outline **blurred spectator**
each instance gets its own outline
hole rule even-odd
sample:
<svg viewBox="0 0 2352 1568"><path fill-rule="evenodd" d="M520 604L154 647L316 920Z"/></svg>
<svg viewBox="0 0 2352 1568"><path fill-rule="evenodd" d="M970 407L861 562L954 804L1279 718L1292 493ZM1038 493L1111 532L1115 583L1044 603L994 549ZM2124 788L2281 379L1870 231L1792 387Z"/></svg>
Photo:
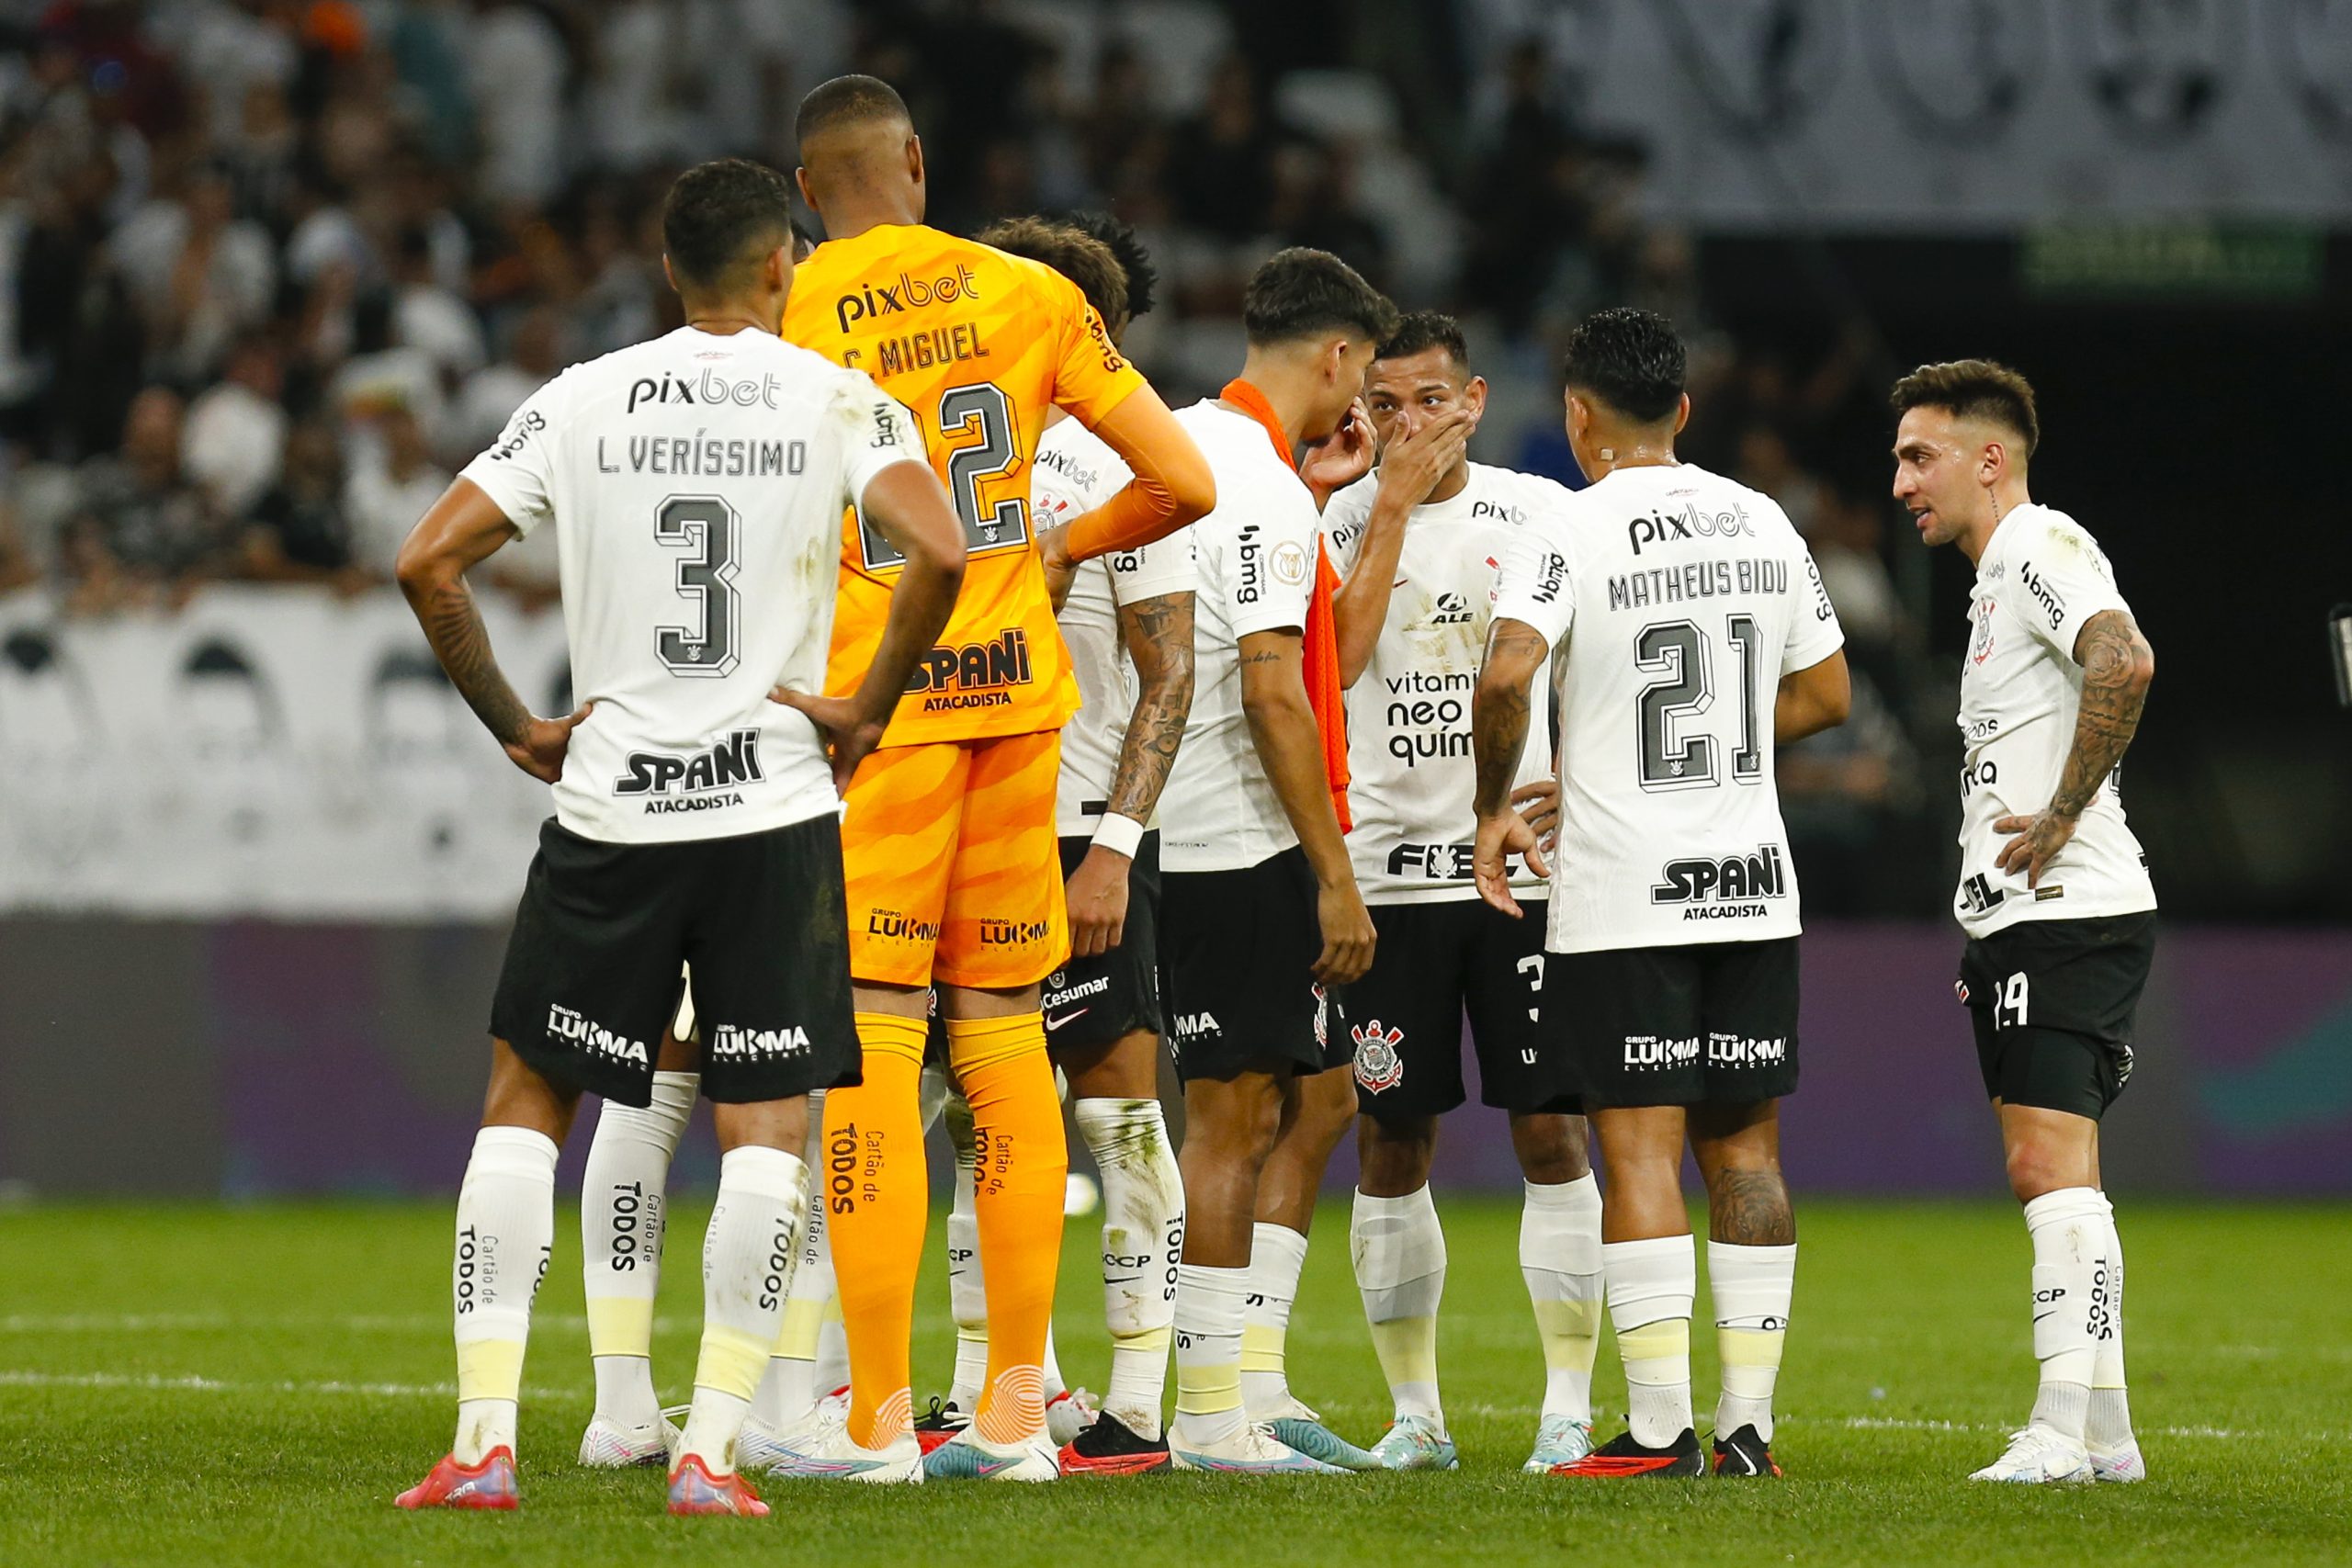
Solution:
<svg viewBox="0 0 2352 1568"><path fill-rule="evenodd" d="M217 565L221 538L215 513L181 463L183 407L178 396L164 387L149 387L132 399L119 451L87 459L76 475L76 506L63 534L68 570L75 584L77 604L85 608L111 608L149 598L158 590L175 596Z"/></svg>
<svg viewBox="0 0 2352 1568"><path fill-rule="evenodd" d="M296 427L287 438L282 476L256 507L242 538L242 564L245 576L260 581L326 581L346 593L366 587L370 580L353 564L349 528L343 508L343 474L338 434L330 423L315 419Z"/></svg>
<svg viewBox="0 0 2352 1568"><path fill-rule="evenodd" d="M1211 76L1205 103L1198 115L1177 125L1170 135L1167 175L1177 216L1188 224L1229 243L1246 240L1266 233L1274 194L1274 153L1280 141L1247 60L1230 53L1219 61Z"/></svg>
<svg viewBox="0 0 2352 1568"><path fill-rule="evenodd" d="M269 234L259 223L234 217L234 195L226 168L209 161L188 171L179 197L149 201L116 232L110 249L147 326L150 372L183 382L200 379L218 367L233 336L265 319L274 296L276 263Z"/></svg>
<svg viewBox="0 0 2352 1568"><path fill-rule="evenodd" d="M526 312L513 328L506 356L476 371L466 381L458 397L438 446L447 460L458 468L494 443L510 417L532 393L555 375L564 363L561 316L550 306L537 306Z"/></svg>
<svg viewBox="0 0 2352 1568"><path fill-rule="evenodd" d="M382 409L373 419L375 440L360 444L343 495L352 562L372 581L390 582L400 548L416 523L449 485L452 476L434 462L420 420L409 407L395 403Z"/></svg>
<svg viewBox="0 0 2352 1568"><path fill-rule="evenodd" d="M231 519L241 519L277 479L288 421L282 401L284 370L280 348L266 333L255 332L242 338L227 356L223 380L198 395L188 407L182 445L183 463L189 476L204 490L215 514Z"/></svg>
<svg viewBox="0 0 2352 1568"><path fill-rule="evenodd" d="M1786 438L1770 424L1752 424L1741 434L1733 478L1776 501L1800 533L1811 539L1820 525L1830 499L1823 482L1799 466Z"/></svg>
<svg viewBox="0 0 2352 1568"><path fill-rule="evenodd" d="M561 177L562 91L571 60L561 34L545 14L534 6L499 0L474 0L475 17L465 49L465 60L484 153L481 177L484 194L494 200L542 206L554 195Z"/></svg>
<svg viewBox="0 0 2352 1568"><path fill-rule="evenodd" d="M487 357L479 317L468 302L436 281L433 241L424 227L405 228L400 238L394 265L393 337L400 345L424 352L442 374L449 384L481 368Z"/></svg>

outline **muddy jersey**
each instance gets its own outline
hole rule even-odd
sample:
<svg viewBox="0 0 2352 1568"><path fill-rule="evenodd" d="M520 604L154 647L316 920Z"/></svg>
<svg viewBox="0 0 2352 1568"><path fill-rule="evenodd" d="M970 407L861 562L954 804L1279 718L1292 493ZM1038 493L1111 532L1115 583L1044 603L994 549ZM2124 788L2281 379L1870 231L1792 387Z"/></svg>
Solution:
<svg viewBox="0 0 2352 1568"><path fill-rule="evenodd" d="M887 466L926 459L902 408L865 377L756 330L720 334L684 328L567 370L524 402L497 442L463 469L523 534L555 528L574 696L594 709L574 731L554 800L560 824L587 839L630 844L733 836L780 827L836 809L829 763L813 725L797 711L768 700L774 686L821 691L833 626L841 513Z"/></svg>
<svg viewBox="0 0 2352 1568"><path fill-rule="evenodd" d="M1359 886L1371 905L1476 899L1472 870L1476 770L1471 743L1471 705L1504 559L1520 529L1532 516L1558 514L1572 493L1555 481L1473 462L1464 491L1445 501L1419 506L1408 517L1388 611L1368 664L1347 694L1351 804L1356 822L1348 840ZM1332 497L1322 516L1334 566L1345 576L1352 573L1378 485L1374 473ZM1550 777L1552 753L1548 702L1537 702L1515 784ZM1522 897L1543 897L1545 883L1515 864L1513 882ZM1548 692L1548 663L1536 690Z"/></svg>
<svg viewBox="0 0 2352 1568"><path fill-rule="evenodd" d="M1991 825L2007 816L2029 817L2048 807L2072 747L2079 711L2082 671L2074 655L2083 626L2102 611L2129 612L2108 560L2089 534L2070 517L2045 506L2027 503L2001 518L1980 560L1970 609L1970 646L1963 662L1958 720L1966 749L1962 776L1961 878L1954 903L1956 916L1971 936L1984 936L2023 920L2101 917L2154 909L2157 904L2143 851L2126 819L2115 774L2103 781L2079 818L2075 834L2045 868L2038 888L2028 888L2022 866L2005 874L1995 863L2012 833L1996 833Z"/></svg>
<svg viewBox="0 0 2352 1568"><path fill-rule="evenodd" d="M1779 679L1830 657L1843 637L1806 547L1778 505L1758 492L1688 464L1618 468L1571 498L1559 513L1530 519L1514 542L1494 615L1524 622L1548 639L1558 708L1563 821L1553 872L1547 948L1563 953L1784 938L1800 931L1798 888L1774 789L1773 714Z"/></svg>

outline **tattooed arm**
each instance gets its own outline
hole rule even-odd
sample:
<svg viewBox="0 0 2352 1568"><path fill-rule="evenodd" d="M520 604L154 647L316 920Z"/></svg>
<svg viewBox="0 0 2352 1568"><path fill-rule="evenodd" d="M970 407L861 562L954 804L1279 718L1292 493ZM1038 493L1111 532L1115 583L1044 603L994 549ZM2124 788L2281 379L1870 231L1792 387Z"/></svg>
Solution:
<svg viewBox="0 0 2352 1568"><path fill-rule="evenodd" d="M2119 763L2135 734L2154 669L2154 651L2127 611L2111 609L2091 615L2077 636L2073 657L2084 671L2075 734L2049 806L2031 817L2007 816L1994 824L1995 832L2018 834L2002 850L1996 865L2004 872L2024 869L2030 888L2073 835L2081 814Z"/></svg>
<svg viewBox="0 0 2352 1568"><path fill-rule="evenodd" d="M1119 606L1121 628L1141 687L1128 722L1107 804L1107 814L1148 825L1171 771L1189 715L1194 687L1193 594L1181 591ZM1122 942L1132 856L1097 841L1070 875L1067 890L1074 956L1093 956Z"/></svg>
<svg viewBox="0 0 2352 1568"><path fill-rule="evenodd" d="M1472 726L1476 784L1474 805L1478 818L1473 864L1477 887L1485 901L1518 918L1522 912L1510 891L1508 859L1512 852L1522 855L1532 872L1546 874L1535 831L1511 806L1511 781L1516 774L1531 721L1532 682L1547 654L1547 639L1526 623L1498 615L1492 623L1474 698Z"/></svg>
<svg viewBox="0 0 2352 1568"><path fill-rule="evenodd" d="M591 711L592 703L560 719L535 718L514 692L496 662L484 624L463 575L516 536L516 530L495 502L469 479L458 478L425 514L402 546L395 567L399 582L450 682L518 767L546 783L560 777L571 731Z"/></svg>

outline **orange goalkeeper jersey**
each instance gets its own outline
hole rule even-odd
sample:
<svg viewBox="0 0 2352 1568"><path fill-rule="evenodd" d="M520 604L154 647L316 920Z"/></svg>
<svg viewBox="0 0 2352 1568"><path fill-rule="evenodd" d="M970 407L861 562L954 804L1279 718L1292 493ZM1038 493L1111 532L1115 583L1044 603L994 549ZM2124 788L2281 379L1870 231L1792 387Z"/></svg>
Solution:
<svg viewBox="0 0 2352 1568"><path fill-rule="evenodd" d="M1091 427L1144 382L1111 344L1102 322L1075 285L1050 267L923 226L880 225L851 239L828 241L797 268L783 327L786 339L866 374L911 412L965 528L968 565L959 596L942 640L922 662L882 740L884 747L994 738L1058 728L1078 705L1078 690L1053 613L1031 522L1031 471L1049 409L1057 404ZM853 694L876 656L901 557L853 511L845 517L841 585L826 684L830 694Z"/></svg>

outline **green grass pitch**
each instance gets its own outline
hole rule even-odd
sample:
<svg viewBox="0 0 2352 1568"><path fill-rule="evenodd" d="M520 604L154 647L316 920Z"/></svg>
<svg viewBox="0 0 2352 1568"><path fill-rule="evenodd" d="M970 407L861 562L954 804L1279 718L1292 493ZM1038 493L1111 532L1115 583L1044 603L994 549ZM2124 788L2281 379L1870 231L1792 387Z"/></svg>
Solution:
<svg viewBox="0 0 2352 1568"><path fill-rule="evenodd" d="M574 1213L565 1210L526 1371L521 1515L408 1517L390 1505L446 1448L451 1410L445 1202L218 1208L61 1205L0 1215L0 1562L76 1564L716 1563L1216 1565L1475 1563L2336 1563L2352 1561L2352 1358L2346 1350L2352 1210L2123 1204L2135 1412L2154 1478L2141 1486L2054 1491L1970 1487L1964 1474L1991 1457L2031 1398L2022 1227L2007 1204L1808 1205L1777 1448L1791 1474L1784 1483L1573 1483L1518 1474L1532 1433L1542 1375L1516 1260L1516 1207L1461 1199L1442 1204L1452 1257L1441 1357L1459 1473L1244 1483L1193 1476L910 1489L767 1483L771 1519L678 1521L662 1515L657 1473L585 1473L571 1461L590 1402ZM1345 1434L1370 1442L1388 1412L1347 1268L1344 1207L1321 1213L1290 1339L1293 1383ZM700 1212L680 1207L657 1340L657 1376L667 1396L684 1398L697 1328ZM1105 1359L1091 1220L1071 1224L1061 1281L1061 1357L1074 1381L1099 1387ZM918 1331L918 1397L944 1380L951 1350L935 1227ZM1623 1380L1605 1341L1595 1392L1605 1427L1623 1411ZM1714 1385L1711 1334L1694 1335L1702 1425Z"/></svg>

